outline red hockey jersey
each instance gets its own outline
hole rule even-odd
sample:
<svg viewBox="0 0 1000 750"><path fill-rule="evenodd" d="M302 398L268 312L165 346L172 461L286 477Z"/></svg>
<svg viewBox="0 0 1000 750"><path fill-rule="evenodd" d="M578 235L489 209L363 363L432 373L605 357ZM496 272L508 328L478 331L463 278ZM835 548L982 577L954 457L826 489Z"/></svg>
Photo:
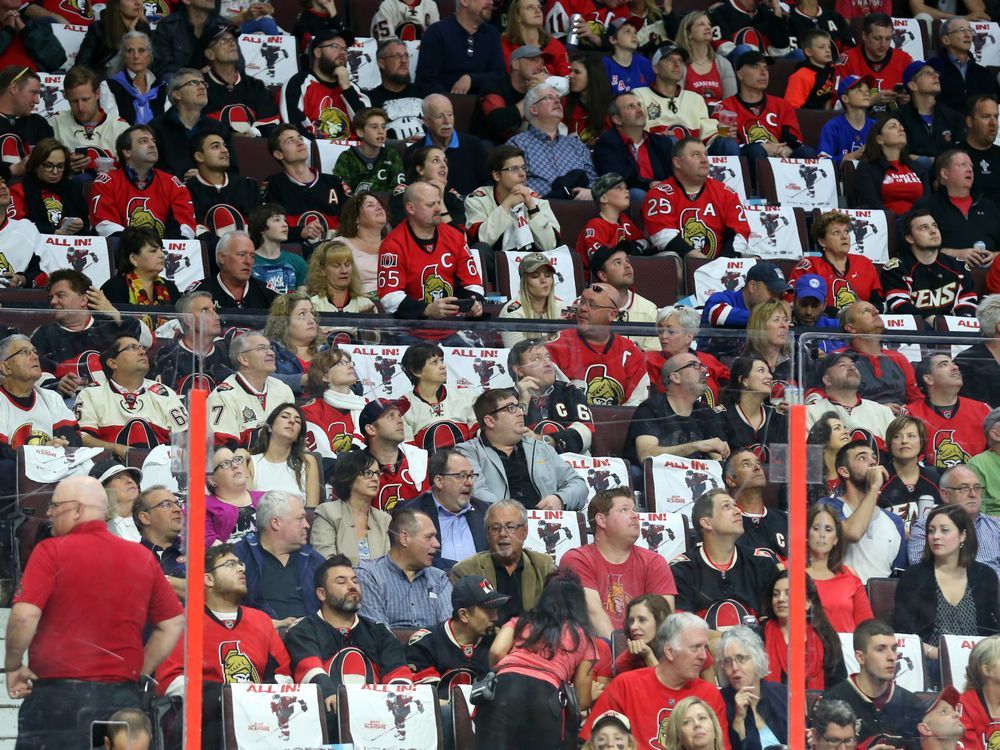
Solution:
<svg viewBox="0 0 1000 750"><path fill-rule="evenodd" d="M1000 719L992 719L986 706L982 692L975 689L969 689L961 694L961 720L966 729L963 740L964 750L986 750L997 747L1000 742Z"/></svg>
<svg viewBox="0 0 1000 750"><path fill-rule="evenodd" d="M694 249L711 259L724 255L743 254L747 251L750 231L738 194L718 180L708 178L700 193L692 200L672 176L650 189L643 207L646 232L657 249L674 251L682 256ZM730 249L726 236L727 230L733 233Z"/></svg>
<svg viewBox="0 0 1000 750"><path fill-rule="evenodd" d="M627 338L613 334L602 348L596 349L588 342L582 339L575 328L561 331L557 339L546 344L554 363L571 382L585 392L588 405L610 406L637 405L648 396L649 383L644 356L641 350Z"/></svg>
<svg viewBox="0 0 1000 750"><path fill-rule="evenodd" d="M927 436L924 464L942 470L965 463L986 449L986 440L982 425L991 408L985 403L960 396L957 406L947 418L931 406L926 399L911 402L906 405L906 412L923 422Z"/></svg>
<svg viewBox="0 0 1000 750"><path fill-rule="evenodd" d="M189 240L195 238L196 221L190 193L179 179L161 170L153 169L150 177L142 189L128 179L124 170L120 169L96 176L92 186L90 204L90 223L100 235L107 236L121 231L128 226L143 226L154 228L161 237L178 235Z"/></svg>
<svg viewBox="0 0 1000 750"><path fill-rule="evenodd" d="M841 80L847 76L871 76L875 81L875 88L880 91L892 91L897 84L902 84L903 71L914 60L908 53L900 49L890 48L885 59L881 64L873 66L864 55L864 46L859 44L858 46L847 50L843 64L838 66L837 71Z"/></svg>
<svg viewBox="0 0 1000 750"><path fill-rule="evenodd" d="M848 257L844 274L840 273L824 256L803 258L790 273L788 281L792 287L802 275L813 274L821 276L827 284L827 308L840 310L857 301L869 301L879 306L884 295L880 277L872 262L862 255L850 253Z"/></svg>
<svg viewBox="0 0 1000 750"><path fill-rule="evenodd" d="M378 294L387 313L395 314L402 304L412 301L426 305L437 299L455 296L457 287L480 295L484 294L483 281L462 232L448 225L438 225L434 239L427 241L418 240L412 232L408 221L404 221L389 233L380 246L377 288ZM451 335L452 331L440 329L412 330L413 334L428 340L441 340Z"/></svg>
<svg viewBox="0 0 1000 750"><path fill-rule="evenodd" d="M794 109L782 98L765 94L760 107L755 111L747 108L738 96L731 96L722 102L721 108L737 114L737 139L740 145L755 143L773 143L784 142L791 146L796 146L802 143L802 135Z"/></svg>
<svg viewBox="0 0 1000 750"><path fill-rule="evenodd" d="M620 214L617 223L612 223L600 216L594 217L587 222L583 230L578 236L576 250L580 256L585 273L589 273L589 255L602 245L613 247L623 240L630 240L637 241L643 239L643 232L636 225L627 214Z"/></svg>

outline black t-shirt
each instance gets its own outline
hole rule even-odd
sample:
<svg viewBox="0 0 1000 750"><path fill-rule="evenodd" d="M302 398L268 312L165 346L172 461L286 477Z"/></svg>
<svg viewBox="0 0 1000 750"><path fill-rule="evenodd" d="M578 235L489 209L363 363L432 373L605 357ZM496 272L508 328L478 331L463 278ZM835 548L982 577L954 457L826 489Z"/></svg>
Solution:
<svg viewBox="0 0 1000 750"><path fill-rule="evenodd" d="M275 613L275 619L283 619L289 617L303 617L310 613L305 611L298 573L294 561L290 558L287 565L282 566L278 559L261 547L263 563L261 579L261 597L268 603Z"/></svg>
<svg viewBox="0 0 1000 750"><path fill-rule="evenodd" d="M500 627L512 618L519 615L522 611L523 607L521 596L522 583L521 579L524 567L523 555L512 574L508 573L505 567L494 562L496 570L496 588L499 593L509 596L509 600L497 610L498 618L496 627Z"/></svg>
<svg viewBox="0 0 1000 750"><path fill-rule="evenodd" d="M626 441L625 457L634 464L640 464L635 446L636 437L648 435L657 438L659 446L674 446L715 437L724 439L726 434L724 425L719 415L713 410L705 406L696 406L689 416L677 415L670 405L665 394L656 393L641 403L633 414ZM699 452L690 454L689 458L707 458L705 454Z"/></svg>
<svg viewBox="0 0 1000 750"><path fill-rule="evenodd" d="M533 509L542 498L532 482L525 455L521 443L517 443L514 447L509 456L504 451L494 449L499 457L504 470L511 498L520 501L527 509Z"/></svg>
<svg viewBox="0 0 1000 750"><path fill-rule="evenodd" d="M963 141L956 146L970 155L972 161L974 178L973 189L976 194L987 198L1000 206L1000 146L992 144L985 150L973 148L967 142Z"/></svg>

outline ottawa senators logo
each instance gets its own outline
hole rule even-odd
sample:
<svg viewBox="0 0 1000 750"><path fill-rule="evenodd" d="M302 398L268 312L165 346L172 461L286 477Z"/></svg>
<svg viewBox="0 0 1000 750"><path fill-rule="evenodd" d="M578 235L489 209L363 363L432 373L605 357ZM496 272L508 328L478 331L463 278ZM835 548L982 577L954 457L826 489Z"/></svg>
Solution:
<svg viewBox="0 0 1000 750"><path fill-rule="evenodd" d="M657 716L657 736L648 740L649 747L655 750L666 750L669 746L667 739L667 727L670 715L672 713L675 703L673 699L670 699L670 706L661 708Z"/></svg>
<svg viewBox="0 0 1000 750"><path fill-rule="evenodd" d="M334 106L333 100L329 97L324 97L320 104L320 114L314 125L317 134L328 139L341 139L350 135L350 119L342 110Z"/></svg>
<svg viewBox="0 0 1000 750"><path fill-rule="evenodd" d="M149 422L140 418L135 418L130 420L120 429L114 442L120 445L128 445L138 449L142 448L151 449L159 445L160 441ZM141 408L141 401L138 406Z"/></svg>
<svg viewBox="0 0 1000 750"><path fill-rule="evenodd" d="M934 433L933 444L935 451L935 468L944 469L967 463L971 460L971 456L954 440L954 430L941 430Z"/></svg>
<svg viewBox="0 0 1000 750"><path fill-rule="evenodd" d="M846 279L834 279L832 289L834 304L838 309L842 309L858 301L858 295Z"/></svg>
<svg viewBox="0 0 1000 750"><path fill-rule="evenodd" d="M238 209L228 204L216 204L207 211L203 223L210 231L219 236L232 231L242 231L246 229L246 220Z"/></svg>
<svg viewBox="0 0 1000 750"><path fill-rule="evenodd" d="M216 119L233 130L241 131L247 129L256 120L254 111L244 104L233 104L225 106L219 111L209 115L212 119Z"/></svg>
<svg viewBox="0 0 1000 750"><path fill-rule="evenodd" d="M243 683L261 683L258 671L248 657L240 651L240 645L238 641L222 642L219 647L219 655L224 684Z"/></svg>
<svg viewBox="0 0 1000 750"><path fill-rule="evenodd" d="M754 122L744 129L744 135L746 143L775 143L776 139L767 129L757 122Z"/></svg>
<svg viewBox="0 0 1000 750"><path fill-rule="evenodd" d="M94 15L92 9L85 0L62 0L59 4L60 9L68 11L81 17L93 19Z"/></svg>
<svg viewBox="0 0 1000 750"><path fill-rule="evenodd" d="M48 196L43 199L43 206L46 212L47 221L54 226L58 226L61 222L63 217L63 204L54 196Z"/></svg>
<svg viewBox="0 0 1000 750"><path fill-rule="evenodd" d="M1000 750L1000 723L994 721L988 725L984 734L984 745L987 750ZM990 733L991 728L993 731Z"/></svg>
<svg viewBox="0 0 1000 750"><path fill-rule="evenodd" d="M49 441L50 435L41 430L35 429L32 423L25 423L18 427L11 436L10 441L11 450L15 450L23 445L34 446L46 445Z"/></svg>
<svg viewBox="0 0 1000 750"><path fill-rule="evenodd" d="M470 435L464 425L450 420L445 419L434 422L416 434L412 442L430 453L440 449L452 447L467 440Z"/></svg>
<svg viewBox="0 0 1000 750"><path fill-rule="evenodd" d="M330 442L331 448L335 453L342 453L350 451L353 446L353 440L350 434L343 431L333 436Z"/></svg>
<svg viewBox="0 0 1000 750"><path fill-rule="evenodd" d="M153 214L153 213L148 207L148 198L131 198L127 206L125 212L128 226L154 228L161 240L165 234L165 228L163 222Z"/></svg>
<svg viewBox="0 0 1000 750"><path fill-rule="evenodd" d="M718 250L718 240L714 232L701 220L699 208L689 208L682 211L680 218L681 233L683 240L695 250L700 252L709 258L714 258Z"/></svg>
<svg viewBox="0 0 1000 750"><path fill-rule="evenodd" d="M438 274L438 266L435 264L425 267L422 276L422 281L423 293L422 298L424 302L431 303L437 300L452 296L453 292L453 287Z"/></svg>
<svg viewBox="0 0 1000 750"><path fill-rule="evenodd" d="M323 230L324 235L331 230L330 222L325 214L317 211L308 211L299 215L295 223L299 227L304 227L314 222L319 222Z"/></svg>
<svg viewBox="0 0 1000 750"><path fill-rule="evenodd" d="M0 135L0 160L8 164L16 164L23 160L27 155L21 138L18 135L11 133Z"/></svg>
<svg viewBox="0 0 1000 750"><path fill-rule="evenodd" d="M11 274L14 270L10 263L7 259L5 254L0 250L0 272L7 274Z"/></svg>
<svg viewBox="0 0 1000 750"><path fill-rule="evenodd" d="M372 503L373 506L390 514L401 501L401 494L402 484L397 483L383 485L380 489L379 493Z"/></svg>
<svg viewBox="0 0 1000 750"><path fill-rule="evenodd" d="M768 45L767 39L755 28L748 26L740 29L731 37L731 41L738 46L741 45L749 45L755 47L758 51L765 52Z"/></svg>
<svg viewBox="0 0 1000 750"><path fill-rule="evenodd" d="M165 0L144 0L143 5L143 12L147 19L165 16L170 13L170 8Z"/></svg>
<svg viewBox="0 0 1000 750"><path fill-rule="evenodd" d="M587 403L591 405L606 406L617 406L623 404L625 400L624 388L617 380L607 375L607 369L605 365L591 365L585 374Z"/></svg>

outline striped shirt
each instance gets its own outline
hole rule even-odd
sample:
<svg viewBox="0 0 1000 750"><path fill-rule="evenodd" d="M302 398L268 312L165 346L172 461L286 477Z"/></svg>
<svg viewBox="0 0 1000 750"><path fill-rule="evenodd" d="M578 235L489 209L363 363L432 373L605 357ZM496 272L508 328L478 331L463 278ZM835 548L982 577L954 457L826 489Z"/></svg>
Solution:
<svg viewBox="0 0 1000 750"><path fill-rule="evenodd" d="M433 567L426 567L419 571L411 581L388 554L371 561L362 561L356 570L362 591L361 616L385 624L391 628L429 628L449 618L452 613L452 586L446 572Z"/></svg>

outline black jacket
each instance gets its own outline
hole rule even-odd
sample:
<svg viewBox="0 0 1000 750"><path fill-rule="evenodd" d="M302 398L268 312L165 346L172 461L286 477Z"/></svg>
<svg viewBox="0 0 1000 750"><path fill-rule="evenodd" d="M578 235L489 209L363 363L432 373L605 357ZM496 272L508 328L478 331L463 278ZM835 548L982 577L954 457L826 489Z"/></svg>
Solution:
<svg viewBox="0 0 1000 750"><path fill-rule="evenodd" d="M891 695L881 710L856 688L852 680L848 678L823 692L823 700L836 699L843 700L851 706L858 722L857 738L859 743L881 733L913 740L917 735L916 725L923 720L924 712L922 703L909 691L893 683L890 684Z"/></svg>
<svg viewBox="0 0 1000 750"><path fill-rule="evenodd" d="M118 47L112 48L108 47L105 40L102 20L97 18L88 28L77 55L75 65L85 65L95 71L100 75L106 75L110 65L119 52ZM143 19L138 19L136 26L136 30L152 36L149 24Z"/></svg>
<svg viewBox="0 0 1000 750"><path fill-rule="evenodd" d="M485 528L485 518L490 504L472 497L470 504L470 508L463 517L470 527L476 551L481 552L490 549ZM432 494L429 490L403 504L401 507L423 512L430 517L433 522L438 535L438 539L441 540L441 528L437 508ZM449 572L459 561L443 557L439 549L433 559L433 566Z"/></svg>
<svg viewBox="0 0 1000 750"><path fill-rule="evenodd" d="M964 115L968 100L971 96L982 94L997 95L997 83L993 75L983 66L977 63L970 55L964 79L957 67L943 50L926 61L939 73L941 90L938 101Z"/></svg>
<svg viewBox="0 0 1000 750"><path fill-rule="evenodd" d="M235 154L230 141L228 129L219 122L202 114L194 129L189 132L179 118L176 109L172 109L150 121L150 125L154 131L157 143L159 158L156 167L176 176L183 181L186 171L197 167L190 152L190 142L194 135L202 131L208 131L219 134L225 141L230 155L230 168L238 172L238 165L234 163Z"/></svg>
<svg viewBox="0 0 1000 750"><path fill-rule="evenodd" d="M952 148L965 139L965 128L962 114L938 101L933 110L931 125L928 126L911 103L899 108L895 116L903 125L906 132L908 149L912 154L935 157L947 150Z"/></svg>
<svg viewBox="0 0 1000 750"><path fill-rule="evenodd" d="M898 633L915 633L923 642L931 642L937 616L937 583L935 578L933 561L917 563L902 573L898 591L905 591L907 595L896 597L893 626ZM997 633L1000 626L1000 613L998 609L998 578L996 572L987 565L973 561L966 572L975 605L978 631L967 635L989 636Z"/></svg>
<svg viewBox="0 0 1000 750"><path fill-rule="evenodd" d="M889 168L889 162L885 158L878 161L858 161L854 171L854 187L858 195L858 205L851 208L866 208L873 211L885 211L885 205L882 201L882 183ZM906 164L920 177L920 181L924 184L924 197L926 198L931 188L927 167L915 159L910 159Z"/></svg>
<svg viewBox="0 0 1000 750"><path fill-rule="evenodd" d="M200 36L196 36L193 28L182 6L178 11L169 14L160 20L152 37L153 57L153 70L157 77L168 79L180 68L186 67L201 69L205 64ZM227 24L226 20L216 12L210 11L204 26L206 30Z"/></svg>
<svg viewBox="0 0 1000 750"><path fill-rule="evenodd" d="M616 127L604 132L598 139L593 150L593 163L598 174L616 173L624 177L627 187L649 190L651 180L640 179L638 171L638 165L622 135ZM655 181L662 181L672 176L672 158L673 142L668 136L648 133L646 143Z"/></svg>
<svg viewBox="0 0 1000 750"><path fill-rule="evenodd" d="M758 709L767 726L782 744L787 743L788 725L787 686L777 682L761 681L760 686L761 698L758 704ZM720 691L725 703L729 728L730 746L735 749L744 750L762 750L759 732L752 711L748 710L744 723L746 739L741 741L734 727L735 707L735 689L731 686L725 686Z"/></svg>
<svg viewBox="0 0 1000 750"><path fill-rule="evenodd" d="M917 202L914 207L929 208L940 229L943 247L957 249L973 247L974 243L981 240L985 243L988 250L993 251L1000 249L1000 207L985 198L975 199L966 218L950 201L945 190L940 189Z"/></svg>

